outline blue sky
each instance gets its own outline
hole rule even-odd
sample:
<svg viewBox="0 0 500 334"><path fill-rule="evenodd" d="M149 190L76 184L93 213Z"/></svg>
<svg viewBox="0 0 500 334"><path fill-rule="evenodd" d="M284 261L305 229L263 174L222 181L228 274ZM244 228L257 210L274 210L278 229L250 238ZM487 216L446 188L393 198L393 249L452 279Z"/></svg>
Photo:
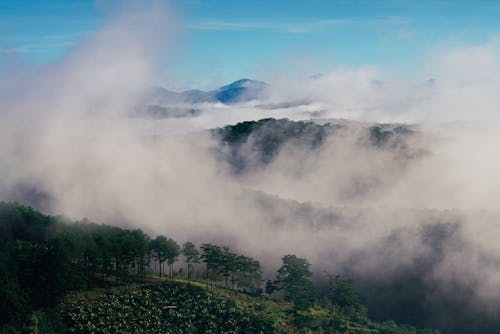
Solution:
<svg viewBox="0 0 500 334"><path fill-rule="evenodd" d="M173 5L181 23L181 33L171 58L166 61L166 73L183 85L203 87L214 86L244 77L264 77L274 72L301 71L313 73L327 71L341 65L352 67L367 65L382 65L401 71L413 71L422 59L440 45L470 45L484 43L496 38L500 30L500 1L394 0L263 0L242 1L233 0L176 0ZM14 60L27 64L37 64L56 61L62 57L78 39L98 29L105 21L102 11L104 1L20 0L0 0L0 62L10 63Z"/></svg>

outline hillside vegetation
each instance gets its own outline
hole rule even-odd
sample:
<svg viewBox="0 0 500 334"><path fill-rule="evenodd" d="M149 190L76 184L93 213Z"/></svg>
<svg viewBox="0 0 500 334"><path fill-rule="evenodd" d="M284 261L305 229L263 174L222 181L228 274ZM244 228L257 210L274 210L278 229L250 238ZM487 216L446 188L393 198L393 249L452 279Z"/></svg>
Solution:
<svg viewBox="0 0 500 334"><path fill-rule="evenodd" d="M347 135L356 137L355 143L357 147L369 147L383 150L392 151L404 160L409 160L424 153L419 148L410 146L406 141L416 133L408 126L395 124L375 124L369 125L353 122L349 123L343 122L327 122L322 124L309 121L294 121L287 119L266 118L256 121L247 121L211 130L212 135L219 143L218 152L219 158L229 163L233 172L239 174L262 168L273 162L283 148L290 146L297 150L302 150L309 153L321 149L328 139L338 140ZM334 138L337 134L343 134L338 138Z"/></svg>
<svg viewBox="0 0 500 334"><path fill-rule="evenodd" d="M163 283L149 284L117 290L89 302L82 302L77 306L63 309L62 313L70 332L75 333L217 333L350 333L437 334L435 330L418 330L410 326L399 326L392 322L380 323L372 322L360 313L346 311L335 305L323 306L316 305L306 310L295 313L292 303L279 302L263 297L253 297L238 293L229 293L217 288L207 288L202 285L184 282L165 282Z"/></svg>
<svg viewBox="0 0 500 334"><path fill-rule="evenodd" d="M226 247L205 243L198 249L193 243L187 242L181 247L172 239L161 235L153 239L140 230L130 230L87 222L70 222L63 219L45 215L31 208L14 203L0 203L0 323L3 333L232 333L370 333L439 333L432 330L418 330L409 326L399 326L392 322L378 323L368 320L353 281L339 276L331 277L329 289L320 295L313 284L308 261L290 254L283 257L283 265L277 270L276 279L267 281L264 292L259 261L237 253ZM174 270L174 264L182 253L187 270Z"/></svg>

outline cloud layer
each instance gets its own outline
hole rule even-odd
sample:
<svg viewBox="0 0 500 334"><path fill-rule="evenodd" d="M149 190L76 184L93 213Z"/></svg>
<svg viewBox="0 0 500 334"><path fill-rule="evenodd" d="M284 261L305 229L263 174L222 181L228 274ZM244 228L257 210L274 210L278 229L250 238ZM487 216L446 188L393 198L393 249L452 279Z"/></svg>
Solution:
<svg viewBox="0 0 500 334"><path fill-rule="evenodd" d="M274 266L283 254L292 253L308 257L315 266L349 273L362 279L381 280L418 267L421 279L445 294L450 281L461 287L475 286L469 298L487 303L499 301L498 289L500 270L496 264L500 255L497 203L500 193L500 159L495 145L499 142L498 114L500 79L500 53L495 41L486 45L440 50L415 77L406 77L377 67L341 68L321 76L306 78L274 77L271 81L273 88L270 99L235 105L206 105L202 116L182 119L148 120L130 117L143 90L159 81L163 56L175 46L169 43L177 25L163 2L148 2L148 5L111 11L106 25L77 44L63 61L33 69L17 69L1 79L0 126L0 197L5 200L31 200L52 212L117 224L140 226L149 232L166 234L180 240L228 242ZM308 118L312 115L328 118L351 118L359 122L336 121L343 125L318 150L308 150L292 142L284 145L270 164L236 177L214 152L220 145L205 129L240 121L271 117ZM400 121L413 123L414 133L399 146L382 147L370 144L369 131L373 121ZM267 109L258 105L288 101L308 101L299 106ZM250 142L246 147L250 158L252 147Z"/></svg>

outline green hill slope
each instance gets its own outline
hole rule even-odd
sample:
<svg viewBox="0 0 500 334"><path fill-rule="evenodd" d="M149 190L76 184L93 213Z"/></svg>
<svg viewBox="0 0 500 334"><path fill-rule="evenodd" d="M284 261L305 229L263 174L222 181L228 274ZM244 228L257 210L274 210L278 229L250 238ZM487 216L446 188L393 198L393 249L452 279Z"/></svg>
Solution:
<svg viewBox="0 0 500 334"><path fill-rule="evenodd" d="M390 333L394 334L439 333L432 330L418 330L412 327L397 326L394 322L376 323L367 318L363 307L358 303L347 302L341 307L343 298L328 298L328 294L316 295L311 281L308 261L286 254L287 264L278 270L278 280L266 285L266 291L278 301L263 296L260 265L258 261L232 251L227 247L204 243L191 261L201 261L198 266L204 274L190 276L203 281L206 277L219 286L173 279L172 265L178 260L181 250L178 244L172 239L160 235L153 239L140 230L131 230L83 221L73 222L43 214L31 208L14 203L0 203L0 333L7 333L215 333ZM170 264L169 280L161 276L161 264ZM349 287L335 286L338 293L351 293ZM188 277L178 271L176 277ZM251 292L252 295L241 293L236 290ZM187 255L185 243L182 254ZM269 292L271 286L275 292Z"/></svg>
<svg viewBox="0 0 500 334"><path fill-rule="evenodd" d="M74 333L226 333L353 333L430 334L439 332L432 330L418 330L412 327L399 326L392 322L382 323L372 322L360 313L343 313L336 307L322 307L316 306L306 311L295 313L290 303L284 303L261 297L253 297L243 294L225 291L220 288L208 288L199 283L174 282L169 281L128 287L105 293L98 297L90 300L80 299L73 300L74 304L61 307L60 311L69 332Z"/></svg>

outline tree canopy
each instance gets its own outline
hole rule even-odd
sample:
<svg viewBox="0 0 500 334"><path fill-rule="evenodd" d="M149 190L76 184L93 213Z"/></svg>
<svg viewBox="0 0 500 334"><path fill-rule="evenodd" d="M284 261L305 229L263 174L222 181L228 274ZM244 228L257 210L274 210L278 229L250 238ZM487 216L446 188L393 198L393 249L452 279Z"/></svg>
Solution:
<svg viewBox="0 0 500 334"><path fill-rule="evenodd" d="M310 264L306 259L297 257L296 255L285 255L282 259L283 265L277 270L277 281L279 288L283 290L285 300L292 301L296 309L301 310L308 309L314 303L314 288L311 280L312 274L310 270Z"/></svg>

